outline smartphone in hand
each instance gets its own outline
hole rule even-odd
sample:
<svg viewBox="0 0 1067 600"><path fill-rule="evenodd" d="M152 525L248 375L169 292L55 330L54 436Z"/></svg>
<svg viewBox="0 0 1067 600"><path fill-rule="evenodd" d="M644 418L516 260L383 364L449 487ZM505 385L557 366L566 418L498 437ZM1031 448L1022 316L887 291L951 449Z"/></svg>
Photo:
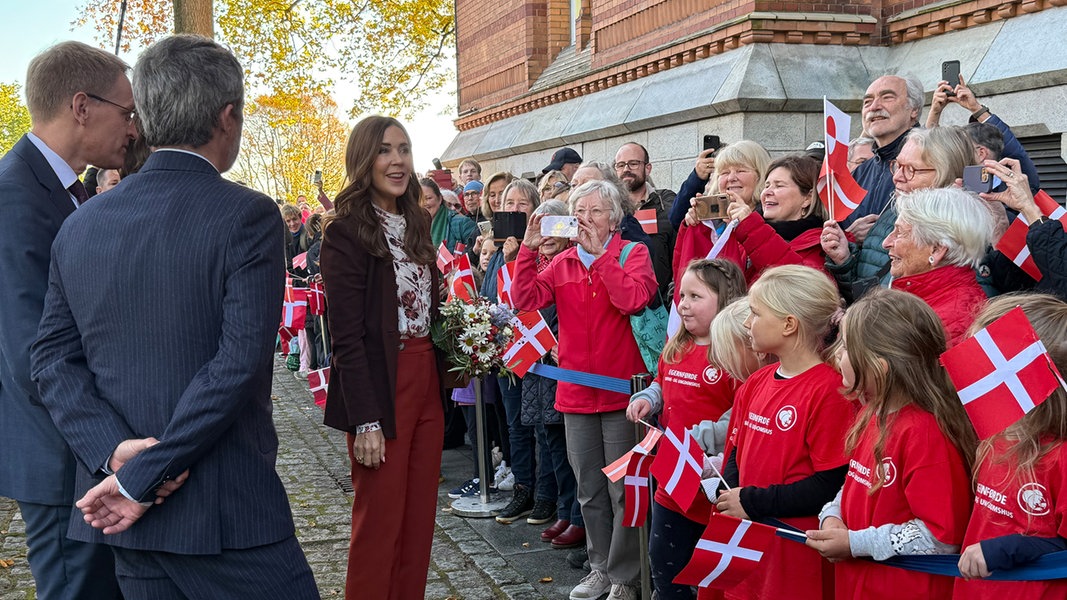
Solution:
<svg viewBox="0 0 1067 600"><path fill-rule="evenodd" d="M942 80L946 81L953 89L960 84L960 60L953 60L951 61L946 61L942 63ZM947 96L955 96L954 90L947 92Z"/></svg>

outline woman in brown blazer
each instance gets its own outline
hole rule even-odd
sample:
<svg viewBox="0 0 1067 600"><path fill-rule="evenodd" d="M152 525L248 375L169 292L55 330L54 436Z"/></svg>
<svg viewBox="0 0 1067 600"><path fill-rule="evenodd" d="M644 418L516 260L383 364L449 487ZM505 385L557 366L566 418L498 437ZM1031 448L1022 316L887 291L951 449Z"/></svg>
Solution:
<svg viewBox="0 0 1067 600"><path fill-rule="evenodd" d="M359 122L351 133L346 150L347 185L335 200L336 215L326 225L321 253L321 268L330 309L329 320L333 349L331 378L325 410L325 424L347 432L354 497L346 590L347 599L405 600L424 596L434 524L444 425L438 364L429 336L430 323L440 301L428 213L419 204L420 186L414 175L410 139L398 120L374 115Z"/></svg>

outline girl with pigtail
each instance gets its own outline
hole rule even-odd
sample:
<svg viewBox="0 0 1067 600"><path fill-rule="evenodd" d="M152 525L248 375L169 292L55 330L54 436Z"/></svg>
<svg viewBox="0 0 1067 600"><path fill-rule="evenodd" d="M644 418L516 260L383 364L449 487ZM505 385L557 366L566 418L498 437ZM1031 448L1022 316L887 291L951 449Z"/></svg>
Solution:
<svg viewBox="0 0 1067 600"><path fill-rule="evenodd" d="M625 415L635 423L657 413L662 427L688 428L707 418L717 419L731 408L737 383L719 367L709 362L710 328L719 311L747 291L744 276L738 265L726 260L693 260L687 267L680 281L678 310L682 323L678 330L668 341L660 357L657 378L650 387L632 396ZM660 488L655 492L652 508L649 554L652 577L659 600L695 598L691 587L672 583L675 577L687 563L706 525L712 507L705 497L698 497L688 511L684 511Z"/></svg>
<svg viewBox="0 0 1067 600"><path fill-rule="evenodd" d="M1067 599L1067 579L1036 581L983 581L993 572L1023 565L1045 554L1067 549L1067 431L1067 392L1060 386L1048 398L1004 431L981 443L976 461L973 512L964 537L959 569L964 579L956 579L953 598L957 600L1024 598L1031 600ZM1021 307L1061 373L1067 373L1067 303L1049 295L1028 294L1001 296L991 301L972 326L972 333L996 320L1017 306Z"/></svg>
<svg viewBox="0 0 1067 600"><path fill-rule="evenodd" d="M835 354L846 394L858 399L862 408L844 443L851 460L842 490L820 513L820 530L807 531L807 544L835 563L836 598L896 599L904 589L910 599L942 599L951 595L952 577L902 570L853 557L870 557L880 561L896 555L955 553L960 547L970 510L969 472L978 440L939 358L946 348L945 332L937 315L926 303L909 293L877 289L852 306L844 317Z"/></svg>
<svg viewBox="0 0 1067 600"><path fill-rule="evenodd" d="M745 323L753 351L776 356L778 361L754 372L737 391L729 429L724 476L731 489L720 493L714 506L720 513L751 520L779 519L802 531L816 527L819 508L832 498L843 483L847 466L843 440L855 414L851 404L840 392L840 375L824 361L824 341L840 308L836 287L823 272L796 264L770 268L752 285L748 298L751 313ZM760 571L724 593L727 599L818 599L833 598L832 566L812 551L794 542L775 537L760 563Z"/></svg>

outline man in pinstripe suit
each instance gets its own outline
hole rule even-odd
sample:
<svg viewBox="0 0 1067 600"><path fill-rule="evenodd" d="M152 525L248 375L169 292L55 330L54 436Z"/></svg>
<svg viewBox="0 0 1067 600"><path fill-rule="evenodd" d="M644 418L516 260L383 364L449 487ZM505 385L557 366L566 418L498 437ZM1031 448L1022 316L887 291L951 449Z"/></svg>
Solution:
<svg viewBox="0 0 1067 600"><path fill-rule="evenodd" d="M151 46L141 56L133 72L134 97L147 144L157 149L139 172L65 221L53 246L49 287L32 362L42 401L80 463L76 493L83 518L75 519L68 535L75 539L111 545L120 586L126 599L318 599L314 578L297 541L286 493L275 469L278 440L273 426L270 394L274 338L281 307L284 271L278 210L270 198L220 177L236 161L242 129L243 71L231 53L210 40L195 36L173 36Z"/></svg>

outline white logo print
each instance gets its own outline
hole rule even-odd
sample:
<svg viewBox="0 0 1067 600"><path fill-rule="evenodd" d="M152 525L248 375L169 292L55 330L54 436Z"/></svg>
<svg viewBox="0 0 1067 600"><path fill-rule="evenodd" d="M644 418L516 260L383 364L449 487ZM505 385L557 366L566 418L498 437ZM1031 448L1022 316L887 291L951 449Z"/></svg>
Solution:
<svg viewBox="0 0 1067 600"><path fill-rule="evenodd" d="M704 369L703 374L703 378L706 384L714 384L718 382L722 375L721 371L717 367L710 365Z"/></svg>
<svg viewBox="0 0 1067 600"><path fill-rule="evenodd" d="M797 412L794 406L789 405L780 409L777 414L776 423L779 429L783 431L788 431L795 425Z"/></svg>
<svg viewBox="0 0 1067 600"><path fill-rule="evenodd" d="M882 460L883 473L884 473L883 487L887 487L894 483L897 476L897 469L891 457L887 457Z"/></svg>
<svg viewBox="0 0 1067 600"><path fill-rule="evenodd" d="M1023 485L1020 489L1017 496L1017 501L1022 510L1031 515L1036 516L1043 516L1049 514L1050 508L1045 487L1037 483L1032 482Z"/></svg>

